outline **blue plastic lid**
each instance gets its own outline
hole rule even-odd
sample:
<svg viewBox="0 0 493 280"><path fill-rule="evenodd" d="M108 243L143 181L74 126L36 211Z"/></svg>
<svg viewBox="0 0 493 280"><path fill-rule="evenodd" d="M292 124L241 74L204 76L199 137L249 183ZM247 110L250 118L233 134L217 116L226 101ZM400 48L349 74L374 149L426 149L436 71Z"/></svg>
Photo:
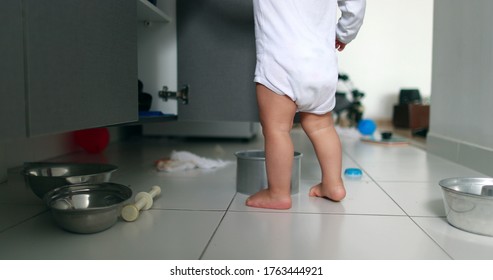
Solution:
<svg viewBox="0 0 493 280"><path fill-rule="evenodd" d="M347 168L344 173L345 176L352 177L358 177L362 176L362 171L360 169L356 168Z"/></svg>

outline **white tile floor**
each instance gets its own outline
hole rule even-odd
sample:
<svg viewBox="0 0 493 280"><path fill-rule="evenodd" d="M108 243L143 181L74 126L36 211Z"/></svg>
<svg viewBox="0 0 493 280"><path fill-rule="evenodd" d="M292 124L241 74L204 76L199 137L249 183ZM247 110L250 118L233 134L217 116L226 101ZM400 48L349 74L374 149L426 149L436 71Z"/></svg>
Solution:
<svg viewBox="0 0 493 280"><path fill-rule="evenodd" d="M0 259L230 259L385 259L425 259L493 259L493 238L468 233L450 226L446 221L438 181L444 178L460 176L485 176L475 171L442 159L413 146L387 147L364 143L354 138L343 136L343 168L359 167L365 172L361 179L346 179L347 197L343 202L337 203L322 199L308 197L307 190L319 180L320 173L311 144L300 130L295 129L292 134L296 149L303 153L300 192L293 196L293 208L286 211L254 209L243 206L247 195L236 193L235 181L236 171L234 151L262 148L262 137L248 142L220 140L187 140L144 137L110 145L103 155L74 154L55 159L56 161L107 162L118 165L119 169L112 178L114 182L130 185L134 192L147 191L155 184L162 186L162 194L155 202L152 209L143 213L135 223L120 221L113 227L101 233L86 235L68 233L56 227L41 202L25 186L17 170L11 170L8 183L0 184ZM231 160L232 164L224 168L211 171L196 170L174 173L156 172L153 161L169 155L172 150L186 150L204 157Z"/></svg>

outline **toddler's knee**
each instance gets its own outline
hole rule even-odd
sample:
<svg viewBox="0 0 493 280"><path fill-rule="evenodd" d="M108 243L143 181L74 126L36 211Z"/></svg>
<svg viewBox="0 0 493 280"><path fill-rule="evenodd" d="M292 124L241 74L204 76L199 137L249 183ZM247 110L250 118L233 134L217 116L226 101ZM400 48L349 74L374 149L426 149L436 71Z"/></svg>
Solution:
<svg viewBox="0 0 493 280"><path fill-rule="evenodd" d="M308 113L304 113L301 117L300 121L302 127L305 132L309 135L318 131L334 128L332 127L334 126L330 113L323 115L317 115Z"/></svg>
<svg viewBox="0 0 493 280"><path fill-rule="evenodd" d="M264 135L276 134L283 133L290 133L292 129L292 124L272 124L268 125L263 125L262 127L262 131Z"/></svg>

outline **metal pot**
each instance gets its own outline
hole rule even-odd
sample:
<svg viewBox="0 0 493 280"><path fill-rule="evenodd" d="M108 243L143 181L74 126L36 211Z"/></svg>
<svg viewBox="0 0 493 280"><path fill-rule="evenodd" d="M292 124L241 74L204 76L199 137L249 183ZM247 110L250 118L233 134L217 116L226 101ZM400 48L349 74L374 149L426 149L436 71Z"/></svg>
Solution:
<svg viewBox="0 0 493 280"><path fill-rule="evenodd" d="M253 194L267 187L267 179L265 163L265 152L262 150L249 150L245 151L240 151L235 153L237 160L237 170L236 175L237 191L248 195ZM291 194L295 194L299 192L299 187L301 168L301 162L302 154L298 152L294 152L293 164L291 178Z"/></svg>

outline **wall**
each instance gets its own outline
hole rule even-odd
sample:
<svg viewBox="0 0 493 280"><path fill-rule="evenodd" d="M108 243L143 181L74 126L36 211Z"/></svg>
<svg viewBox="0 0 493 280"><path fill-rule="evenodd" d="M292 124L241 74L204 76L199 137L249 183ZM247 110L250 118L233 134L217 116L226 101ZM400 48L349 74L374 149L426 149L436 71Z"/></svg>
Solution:
<svg viewBox="0 0 493 280"><path fill-rule="evenodd" d="M367 94L362 103L365 107L365 117L380 120L385 119L389 121L392 117L393 107L398 101L398 93L401 88L411 87L420 89L422 97L429 97L431 90L431 79L433 23L433 0L367 0L367 9L364 23L357 38L340 54L339 59L340 71L347 73L357 88Z"/></svg>
<svg viewBox="0 0 493 280"><path fill-rule="evenodd" d="M493 177L493 130L491 126L493 102L493 33L491 28L493 21L491 14L493 10L493 1L487 0L464 1L460 0L435 0L434 35L432 85L430 129L428 136L428 151L473 168L488 175Z"/></svg>

